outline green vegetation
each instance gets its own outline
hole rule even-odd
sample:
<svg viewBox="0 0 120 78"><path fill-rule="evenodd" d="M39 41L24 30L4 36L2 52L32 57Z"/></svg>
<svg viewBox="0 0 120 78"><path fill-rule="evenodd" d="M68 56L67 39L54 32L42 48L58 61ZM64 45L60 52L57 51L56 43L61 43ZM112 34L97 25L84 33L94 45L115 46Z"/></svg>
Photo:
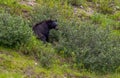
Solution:
<svg viewBox="0 0 120 78"><path fill-rule="evenodd" d="M49 78L58 77L56 78L67 77L84 77L85 74L87 76L88 73L87 72L81 73L80 73L75 70L76 71L71 70L67 64L63 63L62 63L56 59L53 60L58 62L53 64L51 68L44 68L38 63L40 62L35 61L32 57L23 55L23 54L13 51L13 50L0 47L0 62L1 60L0 67L0 77L3 78L11 78L9 77L16 78L27 78L31 77L34 78L38 77L47 78L45 77ZM94 77L94 74L92 74L90 75ZM62 64L59 64L60 63Z"/></svg>
<svg viewBox="0 0 120 78"><path fill-rule="evenodd" d="M66 37L67 36L60 37L60 43L58 47L59 50L59 48L61 49L60 52L62 51L62 52L65 56L72 57L76 63L80 70L84 65L84 68L90 69L91 70L105 72L109 71L114 71L118 68L120 64L119 60L120 55L119 53L120 51L119 46L120 37L119 37L112 35L111 36L111 31L113 31L108 28L110 27L107 27L104 29L100 27L95 26L91 24L82 24L81 22L81 26L75 26L73 27L65 29L69 31L63 34L68 36ZM75 27L78 29L76 30L74 30ZM62 47L59 47L60 46Z"/></svg>
<svg viewBox="0 0 120 78"><path fill-rule="evenodd" d="M28 25L27 21L26 23L25 21L22 17L18 16L13 16L7 13L1 13L0 16L0 32L1 30L0 35L0 45L3 45L9 47L15 47L16 45L24 43L29 40L29 39L32 34L32 32L29 26Z"/></svg>
<svg viewBox="0 0 120 78"><path fill-rule="evenodd" d="M120 4L119 0L105 0L107 1L101 0L37 0L29 3L36 4L32 6L28 4L29 0L23 0L23 2L20 0L0 0L0 63L0 78L38 78L65 78L63 77L70 78L120 78L120 21L119 23L120 17ZM50 33L50 43L45 44L39 40L38 41L32 31L32 26L36 23L46 19L50 19L57 20L59 28L59 31L52 30Z"/></svg>
<svg viewBox="0 0 120 78"><path fill-rule="evenodd" d="M25 54L30 55L31 55L35 57L41 64L41 66L49 68L49 66L50 68L53 63L54 61L52 60L56 58L54 57L55 55L55 49L54 51L53 46L52 48L50 44L44 44L36 39L35 37L31 37L31 38L27 43L22 45L19 50L24 54L27 55Z"/></svg>
<svg viewBox="0 0 120 78"><path fill-rule="evenodd" d="M0 0L0 8L7 11L8 12L12 14L23 15L24 12L29 12L31 9L31 7L29 6L19 4L21 3L17 1L21 1L19 0Z"/></svg>

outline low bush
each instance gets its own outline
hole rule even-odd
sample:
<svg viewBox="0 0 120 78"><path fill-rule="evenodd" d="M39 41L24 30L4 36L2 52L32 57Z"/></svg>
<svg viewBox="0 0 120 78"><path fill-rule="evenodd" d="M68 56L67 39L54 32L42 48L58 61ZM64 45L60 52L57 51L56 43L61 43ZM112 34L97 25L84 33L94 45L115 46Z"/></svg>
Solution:
<svg viewBox="0 0 120 78"><path fill-rule="evenodd" d="M91 19L94 24L101 24L105 21L106 21L107 18L108 20L107 15L99 14L101 13L97 13L93 15L92 14Z"/></svg>
<svg viewBox="0 0 120 78"><path fill-rule="evenodd" d="M31 28L28 26L28 24L22 17L18 16L13 16L7 13L0 13L0 45L10 47L15 47L16 45L21 44L27 42L32 34Z"/></svg>
<svg viewBox="0 0 120 78"><path fill-rule="evenodd" d="M54 61L52 60L55 59L54 55L55 57L55 52L54 54L55 50L52 46L52 45L46 43L45 45L42 41L36 39L36 37L32 36L29 41L25 44L22 45L19 49L23 54L27 55L34 56L35 59L40 62L40 65L47 68L51 67Z"/></svg>
<svg viewBox="0 0 120 78"><path fill-rule="evenodd" d="M51 7L44 5L46 6L36 6L31 14L31 24L33 25L44 20L53 19L57 18L57 8L56 7L52 8L49 8ZM39 7L40 7L40 8L39 9Z"/></svg>
<svg viewBox="0 0 120 78"><path fill-rule="evenodd" d="M94 24L98 24L103 27L109 26L114 29L120 28L119 27L119 22L113 19L115 16L109 16L98 13L97 13L93 15L92 14L91 19Z"/></svg>
<svg viewBox="0 0 120 78"><path fill-rule="evenodd" d="M69 3L73 5L78 6L84 5L82 6L86 5L86 0L68 0L68 4Z"/></svg>
<svg viewBox="0 0 120 78"><path fill-rule="evenodd" d="M116 20L116 21L120 20L120 11L115 12L112 16L111 14L112 19Z"/></svg>
<svg viewBox="0 0 120 78"><path fill-rule="evenodd" d="M24 13L22 12L26 11L24 12L26 13L31 10L31 7L29 6L25 6L27 5L19 4L21 3L15 0L3 0L5 1L1 0L0 1L0 8L3 9L12 14L23 15Z"/></svg>
<svg viewBox="0 0 120 78"><path fill-rule="evenodd" d="M119 0L113 0L115 1L111 0L92 0L93 4L94 2L97 8L97 11L102 13L105 14L111 14L118 10L119 6L120 6L119 3L120 3Z"/></svg>
<svg viewBox="0 0 120 78"><path fill-rule="evenodd" d="M91 24L82 23L84 24L79 25L73 21L69 22L69 24L62 22L64 23L62 28L61 30L61 34L58 47L57 50L63 54L64 54L65 57L71 57L74 61L78 67L79 68L81 69L81 65L85 67L87 69L94 70L92 71L106 72L115 71L120 65L120 53L119 55L120 49L120 37L118 36L111 35L112 29L111 31L109 27L105 28L104 28L97 26L95 26L90 23Z"/></svg>
<svg viewBox="0 0 120 78"><path fill-rule="evenodd" d="M100 5L98 7L100 12L105 13L103 14L108 13L113 13L114 11L113 3L112 2L114 1L110 0L106 0L106 1L103 0L98 2L100 2Z"/></svg>

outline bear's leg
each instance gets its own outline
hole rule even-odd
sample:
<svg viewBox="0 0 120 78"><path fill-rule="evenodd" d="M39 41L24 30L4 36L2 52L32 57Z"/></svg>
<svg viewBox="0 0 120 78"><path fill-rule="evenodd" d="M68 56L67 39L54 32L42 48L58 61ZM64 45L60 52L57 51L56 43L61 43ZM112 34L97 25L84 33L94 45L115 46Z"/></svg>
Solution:
<svg viewBox="0 0 120 78"><path fill-rule="evenodd" d="M46 41L49 42L49 38L50 37L46 36Z"/></svg>
<svg viewBox="0 0 120 78"><path fill-rule="evenodd" d="M45 36L41 36L40 39L44 42L46 42L47 41Z"/></svg>
<svg viewBox="0 0 120 78"><path fill-rule="evenodd" d="M39 33L38 35L38 39L43 40L41 41L46 42L46 36L42 35L44 34Z"/></svg>

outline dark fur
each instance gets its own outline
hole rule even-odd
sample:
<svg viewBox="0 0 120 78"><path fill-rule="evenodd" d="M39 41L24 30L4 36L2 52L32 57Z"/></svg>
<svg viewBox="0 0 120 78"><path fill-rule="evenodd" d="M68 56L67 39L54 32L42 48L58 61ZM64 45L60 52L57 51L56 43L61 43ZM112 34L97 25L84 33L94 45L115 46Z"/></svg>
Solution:
<svg viewBox="0 0 120 78"><path fill-rule="evenodd" d="M52 29L57 29L57 25L56 21L51 20L48 20L40 22L33 26L33 30L38 39L43 40L41 41L47 42L45 41L49 42L49 37L48 39L49 35L49 31Z"/></svg>

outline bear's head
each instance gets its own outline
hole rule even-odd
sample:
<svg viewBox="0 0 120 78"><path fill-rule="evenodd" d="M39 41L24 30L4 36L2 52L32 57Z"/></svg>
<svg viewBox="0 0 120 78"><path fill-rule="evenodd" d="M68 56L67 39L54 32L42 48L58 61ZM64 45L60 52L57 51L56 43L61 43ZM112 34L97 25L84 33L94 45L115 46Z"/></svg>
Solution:
<svg viewBox="0 0 120 78"><path fill-rule="evenodd" d="M57 28L58 25L56 19L55 21L53 20L47 20L46 22L47 24L49 29L54 29L58 30L58 26Z"/></svg>

